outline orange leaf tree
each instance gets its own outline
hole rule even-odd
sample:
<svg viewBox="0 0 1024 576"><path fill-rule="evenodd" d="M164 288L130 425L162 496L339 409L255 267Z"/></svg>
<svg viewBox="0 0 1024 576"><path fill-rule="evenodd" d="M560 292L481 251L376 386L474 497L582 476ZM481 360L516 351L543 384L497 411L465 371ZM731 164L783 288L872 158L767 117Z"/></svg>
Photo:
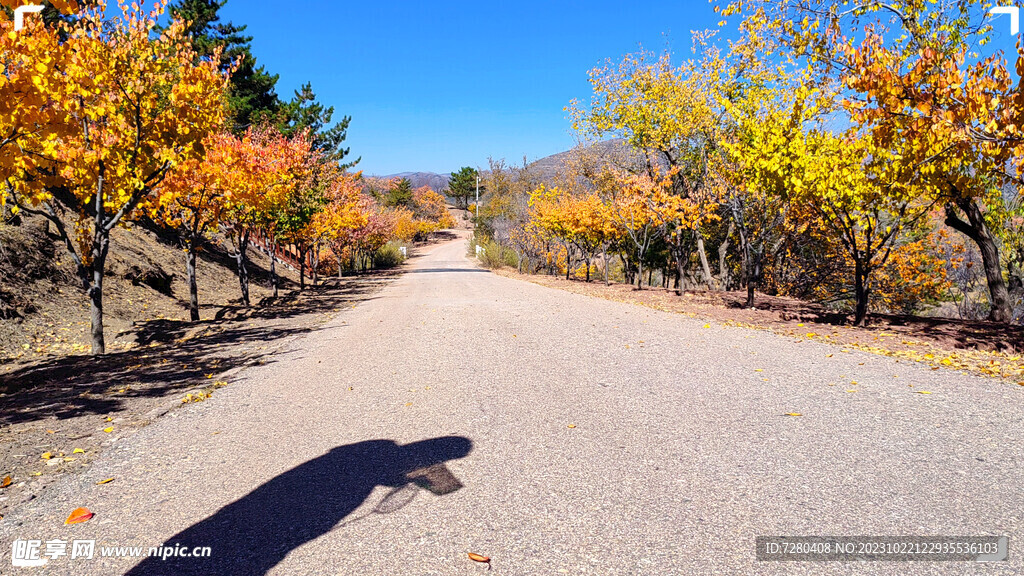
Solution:
<svg viewBox="0 0 1024 576"><path fill-rule="evenodd" d="M61 126L58 145L23 148L18 153L45 159L25 172L7 175L9 197L18 206L46 216L55 224L79 269L90 299L92 352L99 355L105 352L103 325L103 280L112 229L133 215L141 202L155 191L175 164L202 155L201 139L221 125L224 115L223 96L227 81L214 62L198 60L183 32L183 24L175 23L158 37L154 32L162 10L159 6L151 12L126 7L124 17L104 22L102 10L88 14L59 30L66 37L59 65L47 70L46 103ZM68 208L77 215L75 231L69 235L60 219L58 206ZM5 91L0 101L12 96Z"/></svg>
<svg viewBox="0 0 1024 576"><path fill-rule="evenodd" d="M350 244L354 231L367 224L366 200L361 195L361 175L338 172L331 180L324 194L324 204L321 210L313 216L309 229L314 248L314 283L316 279L316 273L320 260L320 252L322 244L327 244L333 253L338 266L339 278L342 274L342 253Z"/></svg>
<svg viewBox="0 0 1024 576"><path fill-rule="evenodd" d="M276 297L278 287L276 272L276 242L279 221L277 216L285 210L290 197L303 173L303 166L311 151L309 139L299 135L289 139L273 128L266 126L250 127L242 138L239 151L245 178L237 179L224 225L233 244L243 304L250 306L248 266L248 247L253 233L261 232L271 241L271 269Z"/></svg>
<svg viewBox="0 0 1024 576"><path fill-rule="evenodd" d="M248 178L251 173L246 164L241 141L226 131L209 135L204 141L205 157L201 158L190 158L176 165L153 197L145 204L154 220L177 231L187 256L186 269L190 295L189 306L191 321L200 320L196 274L196 263L199 246L209 231L215 230L226 218L232 206L243 201L251 201L247 196L252 190Z"/></svg>

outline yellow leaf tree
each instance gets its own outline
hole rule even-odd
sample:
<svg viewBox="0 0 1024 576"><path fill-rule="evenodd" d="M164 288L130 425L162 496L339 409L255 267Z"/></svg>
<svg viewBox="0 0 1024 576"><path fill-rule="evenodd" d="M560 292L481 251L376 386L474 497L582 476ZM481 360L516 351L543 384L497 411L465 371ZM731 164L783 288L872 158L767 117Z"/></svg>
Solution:
<svg viewBox="0 0 1024 576"><path fill-rule="evenodd" d="M779 37L814 67L820 77L840 82L844 89L842 102L853 123L872 134L877 148L900 150L899 156L889 159L904 164L904 173L945 210L945 224L969 237L981 252L990 298L990 320L1001 322L1011 321L1011 305L1000 260L998 237L1004 224L1002 187L1021 188L1024 169L1024 133L1020 124L1024 113L1021 79L1024 74L1024 47L1019 41L1011 54L1016 66L1010 68L1001 49L993 49L993 21L988 10L995 4L987 0L951 0L947 1L895 0L884 2L813 0L806 2L740 0L726 4L723 13L748 15L764 8Z"/></svg>
<svg viewBox="0 0 1024 576"><path fill-rule="evenodd" d="M713 214L718 208L718 190L709 180L712 165L717 159L722 110L716 91L723 80L724 63L718 51L708 44L705 36L697 34L694 41L705 51L704 57L673 66L668 52L657 58L646 52L628 55L617 65L610 65L590 71L590 79L594 92L589 108L584 109L575 101L571 106L574 128L589 137L617 136L626 140L633 148L646 156L646 172L652 179L661 180L667 176L670 186L652 198L651 209L662 236L669 246L681 277L689 265L691 245L695 247L705 282L710 288L714 282L707 257L701 224L716 218Z"/></svg>
<svg viewBox="0 0 1024 576"><path fill-rule="evenodd" d="M158 36L155 32L162 8L150 11L127 7L123 17L104 22L102 10L82 16L58 32L66 36L59 66L47 72L46 103L62 126L56 147L22 148L19 153L46 159L29 170L8 176L9 198L22 209L29 209L49 218L63 235L73 259L77 263L90 300L92 352L99 355L105 352L103 325L103 279L112 230L134 214L141 202L155 191L175 164L202 155L201 139L221 125L224 114L223 96L228 80L218 71L215 61L200 61L192 50L179 21ZM76 216L75 232L68 234L60 218L58 205L69 208ZM0 100L10 97L5 91Z"/></svg>

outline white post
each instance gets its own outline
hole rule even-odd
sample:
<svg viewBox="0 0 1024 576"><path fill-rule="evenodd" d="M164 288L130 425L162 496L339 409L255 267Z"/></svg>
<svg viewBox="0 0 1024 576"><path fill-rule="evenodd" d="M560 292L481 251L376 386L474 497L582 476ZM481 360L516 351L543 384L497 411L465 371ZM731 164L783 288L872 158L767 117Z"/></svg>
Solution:
<svg viewBox="0 0 1024 576"><path fill-rule="evenodd" d="M476 200L475 207L476 215L476 219L479 220L479 177L477 174L476 181Z"/></svg>

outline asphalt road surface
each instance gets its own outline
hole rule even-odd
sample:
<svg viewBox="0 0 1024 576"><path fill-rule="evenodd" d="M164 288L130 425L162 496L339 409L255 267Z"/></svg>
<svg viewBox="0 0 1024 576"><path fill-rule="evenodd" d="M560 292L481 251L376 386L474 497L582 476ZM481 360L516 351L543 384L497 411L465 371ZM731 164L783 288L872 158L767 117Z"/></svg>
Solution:
<svg viewBox="0 0 1024 576"><path fill-rule="evenodd" d="M468 262L464 239L435 247L410 263L410 272L372 299L342 313L319 330L296 341L266 365L247 369L206 402L177 410L111 448L85 473L68 476L0 522L0 573L8 574L12 539L96 539L96 557L52 560L45 567L15 571L27 574L453 575L483 574L488 566L469 560L467 551L489 556L493 575L790 574L1012 574L1024 572L1024 388L757 331L713 325L670 313L577 295L493 275ZM1010 561L997 563L873 562L760 562L755 559L756 535L1005 535L1010 537ZM173 551L209 546L209 558L100 558L100 546L163 546ZM89 506L97 516L85 524L64 527L63 520L77 506Z"/></svg>

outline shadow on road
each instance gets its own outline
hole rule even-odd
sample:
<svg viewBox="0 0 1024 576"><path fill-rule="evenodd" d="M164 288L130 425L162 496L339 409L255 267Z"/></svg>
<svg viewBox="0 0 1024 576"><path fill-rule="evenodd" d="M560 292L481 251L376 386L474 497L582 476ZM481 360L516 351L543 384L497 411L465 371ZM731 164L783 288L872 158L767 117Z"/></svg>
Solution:
<svg viewBox="0 0 1024 576"><path fill-rule="evenodd" d="M437 273L490 273L490 270L479 268L470 268L460 267L458 268L429 268L411 269L406 272L412 274Z"/></svg>
<svg viewBox="0 0 1024 576"><path fill-rule="evenodd" d="M124 409L132 398L155 398L167 396L204 383L208 375L220 373L235 367L270 361L273 341L318 330L308 316L340 310L356 302L367 302L388 281L398 276L396 271L343 280L329 279L328 284L290 293L276 299L268 298L249 309L233 306L221 308L212 319L194 323L180 320L159 319L138 323L130 333L139 347L128 351L110 353L103 356L70 356L49 358L20 367L0 377L0 425L32 422L51 417L62 419L91 414L109 414ZM292 321L298 317L307 317L306 321Z"/></svg>
<svg viewBox="0 0 1024 576"><path fill-rule="evenodd" d="M326 454L302 464L270 480L245 496L169 539L164 546L192 551L197 547L211 547L209 557L198 558L170 557L165 560L150 556L127 573L131 576L152 575L262 575L279 563L293 550L329 532L360 506L378 485L394 488L371 512L361 517L347 520L346 524L374 513L392 513L409 503L420 491L417 485L441 496L463 487L444 465L447 461L466 457L472 451L472 440L458 436L446 436L400 445L391 440L372 440L336 447Z"/></svg>

